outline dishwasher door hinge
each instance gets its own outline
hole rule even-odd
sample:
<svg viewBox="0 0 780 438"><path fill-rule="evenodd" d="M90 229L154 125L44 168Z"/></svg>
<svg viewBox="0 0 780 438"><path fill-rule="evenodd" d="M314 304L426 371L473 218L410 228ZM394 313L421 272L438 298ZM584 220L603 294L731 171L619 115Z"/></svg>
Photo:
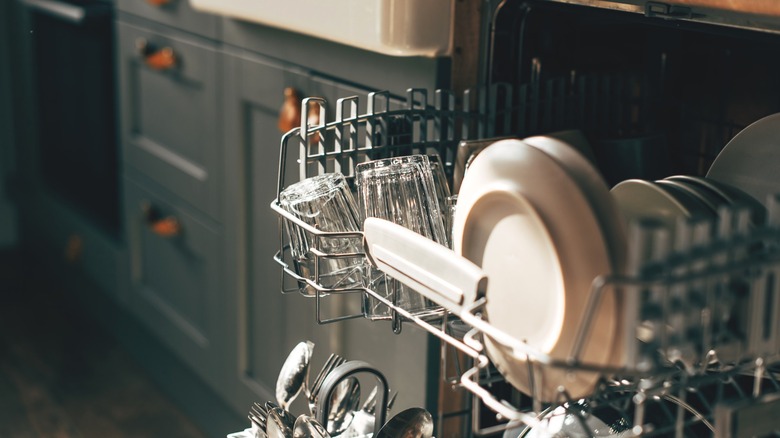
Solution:
<svg viewBox="0 0 780 438"><path fill-rule="evenodd" d="M650 1L646 3L645 12L645 17L654 17L666 19L691 19L693 15L692 9L689 7L666 4L666 3Z"/></svg>

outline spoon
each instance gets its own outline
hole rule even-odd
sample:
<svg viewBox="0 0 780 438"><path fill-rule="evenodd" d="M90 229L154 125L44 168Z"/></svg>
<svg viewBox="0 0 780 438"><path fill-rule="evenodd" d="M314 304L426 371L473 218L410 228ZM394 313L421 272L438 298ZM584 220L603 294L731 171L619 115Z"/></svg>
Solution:
<svg viewBox="0 0 780 438"><path fill-rule="evenodd" d="M348 423L348 427L339 436L339 438L355 438L362 437L370 433L374 430L375 420L374 412L376 401L378 386L374 386L373 390L369 394L362 406L360 410L350 414L351 418Z"/></svg>
<svg viewBox="0 0 780 438"><path fill-rule="evenodd" d="M305 341L298 344L294 347L285 361L281 369L277 380L275 393L277 402L282 409L288 410L291 402L296 398L303 388L308 378L308 371L314 345L311 341Z"/></svg>
<svg viewBox="0 0 780 438"><path fill-rule="evenodd" d="M289 412L279 407L272 407L268 412L266 422L266 435L270 438L290 438L292 435L296 420Z"/></svg>
<svg viewBox="0 0 780 438"><path fill-rule="evenodd" d="M362 409L352 414L349 423L349 425L337 438L353 438L364 437L373 432L376 420L374 415Z"/></svg>
<svg viewBox="0 0 780 438"><path fill-rule="evenodd" d="M349 377L340 382L336 387L331 397L330 407L328 415L327 429L330 434L339 434L345 430L349 424L352 418L352 414L357 410L360 402L360 385L358 379L353 377Z"/></svg>
<svg viewBox="0 0 780 438"><path fill-rule="evenodd" d="M330 435L321 424L311 417L306 415L300 415L295 421L292 433L293 438L330 438Z"/></svg>
<svg viewBox="0 0 780 438"><path fill-rule="evenodd" d="M433 434L433 420L431 414L423 408L409 408L399 413L390 419L379 431L376 438L431 438Z"/></svg>

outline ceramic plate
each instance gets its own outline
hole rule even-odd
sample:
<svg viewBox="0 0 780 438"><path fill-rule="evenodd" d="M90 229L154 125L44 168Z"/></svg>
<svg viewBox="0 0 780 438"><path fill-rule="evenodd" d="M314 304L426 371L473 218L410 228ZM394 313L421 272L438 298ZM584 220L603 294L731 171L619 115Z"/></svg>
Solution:
<svg viewBox="0 0 780 438"><path fill-rule="evenodd" d="M712 198L706 197L697 190L686 186L677 182L660 180L655 182L661 189L666 191L671 196L677 199L684 207L688 212L688 216L695 218L699 217L706 218L713 218L717 216L717 207L710 204L716 201Z"/></svg>
<svg viewBox="0 0 780 438"><path fill-rule="evenodd" d="M625 221L621 215L617 205L609 192L609 188L594 164L595 160L586 139L577 131L566 131L548 136L537 136L524 139L524 143L541 150L558 162L577 183L592 206L603 232L613 265L616 271L620 272L625 259L626 251L626 229Z"/></svg>
<svg viewBox="0 0 780 438"><path fill-rule="evenodd" d="M706 176L710 178L733 186L746 192L760 202L765 205L767 196L772 195L780 191L780 173L777 168L780 163L780 112L760 119L739 132L724 148L715 159Z"/></svg>
<svg viewBox="0 0 780 438"><path fill-rule="evenodd" d="M764 225L766 218L766 207L752 196L742 190L728 184L720 182L710 178L685 175L677 175L666 178L667 180L684 182L689 184L698 186L703 190L714 194L723 200L728 205L743 205L751 210L751 221L754 226Z"/></svg>
<svg viewBox="0 0 780 438"><path fill-rule="evenodd" d="M474 161L463 182L454 221L455 251L482 267L488 277L486 317L494 326L543 353L562 359L569 356L582 320L594 277L614 272L609 249L600 221L582 187L558 161L546 153L519 140L502 140L486 148ZM589 339L583 349L581 360L595 364L610 364L621 318L613 294L606 294L597 310ZM539 371L538 389L542 400L555 400L558 386L565 386L571 397L578 397L591 393L598 377L595 373L569 373L561 369L545 368ZM530 393L529 367L525 357L519 357L486 336L487 353L510 383L522 392Z"/></svg>
<svg viewBox="0 0 780 438"><path fill-rule="evenodd" d="M717 214L719 208L725 205L728 205L726 201L716 194L700 186L684 181L680 181L668 178L663 180L658 180L655 182L661 185L675 188L692 196L705 205L713 214Z"/></svg>
<svg viewBox="0 0 780 438"><path fill-rule="evenodd" d="M609 187L596 167L592 150L587 140L580 131L573 130L522 139L524 143L541 150L554 159L570 176L580 186L583 194L591 205L601 228L609 254L613 272L617 273L623 272L626 256L626 223L609 191ZM623 337L624 333L621 329L616 335L615 344L613 348L613 358L608 362L615 366L621 365L623 349ZM622 308L621 295L615 295L617 308Z"/></svg>
<svg viewBox="0 0 780 438"><path fill-rule="evenodd" d="M643 180L633 179L621 182L611 189L611 193L617 203L618 207L628 221L646 217L653 217L659 220L670 230L675 230L678 218L712 218L713 212L695 198L691 202L692 196L686 196L654 182Z"/></svg>

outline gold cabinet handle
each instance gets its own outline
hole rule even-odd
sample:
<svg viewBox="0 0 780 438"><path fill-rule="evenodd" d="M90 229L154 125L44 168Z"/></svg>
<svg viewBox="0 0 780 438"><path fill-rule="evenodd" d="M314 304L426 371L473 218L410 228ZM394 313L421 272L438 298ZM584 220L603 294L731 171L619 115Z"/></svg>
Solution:
<svg viewBox="0 0 780 438"><path fill-rule="evenodd" d="M156 7L160 7L168 4L172 2L172 0L146 0L147 3L151 5Z"/></svg>
<svg viewBox="0 0 780 438"><path fill-rule="evenodd" d="M286 133L292 129L300 126L303 122L301 118L302 112L302 100L298 91L291 87L284 88L284 102L280 110L278 122L278 128L282 133ZM320 121L320 114L318 105L311 105L308 109L308 114L307 121L314 125L318 125ZM319 143L319 134L315 134L309 137L309 142L314 143Z"/></svg>
<svg viewBox="0 0 780 438"><path fill-rule="evenodd" d="M155 234L164 238L172 238L180 235L182 228L179 220L173 216L168 216L162 217L159 212L149 201L141 203L141 208L142 214L148 228Z"/></svg>
<svg viewBox="0 0 780 438"><path fill-rule="evenodd" d="M284 88L284 102L280 110L278 122L278 128L282 133L286 133L292 129L300 125L301 117L302 103L300 95L297 90L291 87Z"/></svg>
<svg viewBox="0 0 780 438"><path fill-rule="evenodd" d="M174 68L178 62L177 56L172 48L168 46L158 48L151 44L145 38L140 38L136 40L136 46L138 54L142 57L147 66L155 70L168 70Z"/></svg>

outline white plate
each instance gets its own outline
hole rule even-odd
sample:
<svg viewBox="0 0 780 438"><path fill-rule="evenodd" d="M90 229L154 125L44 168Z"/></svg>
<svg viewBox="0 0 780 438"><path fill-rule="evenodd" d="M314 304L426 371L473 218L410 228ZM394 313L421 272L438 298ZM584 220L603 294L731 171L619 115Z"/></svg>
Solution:
<svg viewBox="0 0 780 438"><path fill-rule="evenodd" d="M724 148L715 159L706 176L712 179L729 184L746 192L765 205L767 196L780 192L780 173L777 169L780 165L780 112L760 119L739 132Z"/></svg>
<svg viewBox="0 0 780 438"><path fill-rule="evenodd" d="M685 198L681 195L660 184L650 181L634 179L621 182L611 189L611 193L617 203L618 207L628 222L642 218L651 217L658 219L669 229L673 232L676 228L678 218L709 218L713 217L713 212L700 202L690 202L690 198Z"/></svg>
<svg viewBox="0 0 780 438"><path fill-rule="evenodd" d="M519 140L502 140L486 148L474 161L463 182L454 221L455 251L482 267L488 277L486 317L492 325L542 353L561 359L569 357L582 321L592 282L597 276L614 272L610 254L599 218L579 184L559 162L546 153ZM620 321L620 315L614 295L606 294L596 312L590 336L586 341L580 359L591 364L611 364ZM596 373L568 373L562 369L545 368L537 371L541 400L553 400L558 396L557 387L564 386L571 397L585 396L592 391L598 377ZM486 337L487 352L499 370L514 387L528 394L531 388L527 360Z"/></svg>
<svg viewBox="0 0 780 438"><path fill-rule="evenodd" d="M615 272L621 272L626 253L626 225L617 205L609 192L609 188L600 173L594 165L595 161L589 145L583 136L577 131L567 131L549 136L537 136L523 139L524 143L541 150L554 159L563 167L582 189L583 194L591 204L596 215L604 235Z"/></svg>
<svg viewBox="0 0 780 438"><path fill-rule="evenodd" d="M696 193L676 182L660 180L655 182L661 190L665 191L680 202L688 212L689 217L694 218L715 218L717 215L717 209L712 208Z"/></svg>
<svg viewBox="0 0 780 438"><path fill-rule="evenodd" d="M696 198L702 203L714 214L716 214L722 206L728 205L726 201L716 194L701 186L685 181L667 178L655 182L663 186L667 186L676 188Z"/></svg>
<svg viewBox="0 0 780 438"><path fill-rule="evenodd" d="M751 221L754 226L764 225L766 218L766 207L752 196L742 190L728 184L709 178L686 175L677 175L666 178L667 180L684 182L689 184L698 186L702 189L712 193L719 197L728 205L743 205L750 209L751 213Z"/></svg>
<svg viewBox="0 0 780 438"><path fill-rule="evenodd" d="M599 171L595 166L596 162L591 148L587 140L580 131L573 130L555 133L544 136L537 136L524 139L523 142L541 150L556 160L579 185L583 194L589 201L600 225L610 258L613 273L623 273L627 251L626 222L610 192L607 184ZM620 330L616 334L613 356L609 363L615 366L621 365L624 342L624 331ZM622 308L622 294L616 292L615 297L617 310Z"/></svg>

